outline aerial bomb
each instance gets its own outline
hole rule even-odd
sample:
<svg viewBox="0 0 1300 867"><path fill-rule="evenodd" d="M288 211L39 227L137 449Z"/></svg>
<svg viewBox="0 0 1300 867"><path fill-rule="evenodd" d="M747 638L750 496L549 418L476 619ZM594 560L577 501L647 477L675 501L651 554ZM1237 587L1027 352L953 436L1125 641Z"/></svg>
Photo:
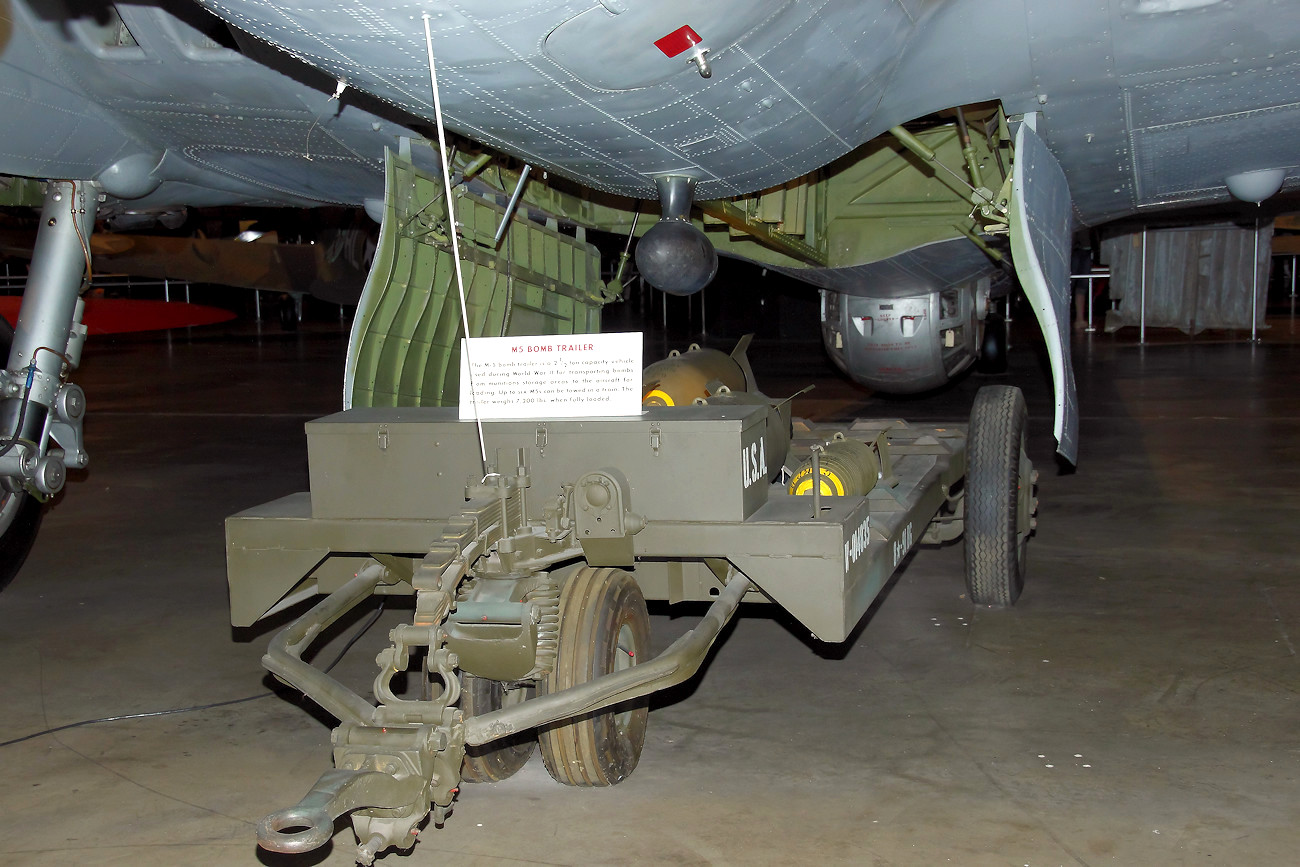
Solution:
<svg viewBox="0 0 1300 867"><path fill-rule="evenodd" d="M701 230L690 222L689 213L694 194L695 179L683 176L664 176L656 179L661 201L661 218L639 241L634 255L637 267L644 279L657 289L673 295L691 295L703 289L715 276L718 268L718 256L712 244Z"/></svg>
<svg viewBox="0 0 1300 867"><path fill-rule="evenodd" d="M864 496L874 488L881 474L881 463L872 447L860 441L845 437L842 433L838 433L824 448L819 461L820 477L817 482L820 494L834 496ZM810 458L800 466L793 476L787 491L793 495L809 495L813 493L814 479L814 463Z"/></svg>
<svg viewBox="0 0 1300 867"><path fill-rule="evenodd" d="M688 405L697 399L708 397L723 387L731 391L744 392L753 386L752 375L746 375L747 362L743 365L736 357L714 349L702 348L697 344L691 344L686 353L673 350L668 357L646 367L643 373L643 406L675 406Z"/></svg>

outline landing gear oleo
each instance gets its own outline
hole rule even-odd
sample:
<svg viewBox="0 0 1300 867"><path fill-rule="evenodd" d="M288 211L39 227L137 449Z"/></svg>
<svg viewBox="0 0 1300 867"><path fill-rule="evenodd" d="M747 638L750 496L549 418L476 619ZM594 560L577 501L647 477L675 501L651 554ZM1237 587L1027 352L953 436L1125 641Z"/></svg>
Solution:
<svg viewBox="0 0 1300 867"><path fill-rule="evenodd" d="M466 781L499 781L521 768L538 744L549 775L568 786L608 786L624 780L637 766L645 736L649 694L691 678L742 601L778 603L822 641L843 642L915 544L967 538L967 584L974 603L1014 604L1023 582L1026 542L1034 527L1034 471L1025 454L1025 403L1017 388L982 389L968 426L923 427L885 419L824 426L790 419L790 404L758 393L742 345L732 355L696 348L646 369L646 406L638 417L483 421L482 448L473 421L458 421L456 408L357 408L308 423L311 488L227 519L228 562L233 624L242 626L317 592L329 595L275 638L264 660L266 667L341 721L333 734L334 764L299 804L267 816L258 829L259 845L278 852L306 852L330 840L337 817L350 813L365 865L387 848L409 849L426 817L441 825ZM323 630L373 594L414 596L414 617L390 632L390 646L379 655L373 703L301 658ZM652 660L646 600L712 602L699 624ZM482 452L490 456L487 475L478 472ZM421 688L399 692L398 678Z"/></svg>

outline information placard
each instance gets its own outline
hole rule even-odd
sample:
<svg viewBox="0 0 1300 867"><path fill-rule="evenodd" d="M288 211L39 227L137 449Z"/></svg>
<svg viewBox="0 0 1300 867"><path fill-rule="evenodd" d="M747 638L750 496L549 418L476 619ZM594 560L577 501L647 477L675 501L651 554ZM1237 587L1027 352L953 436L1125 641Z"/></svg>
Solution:
<svg viewBox="0 0 1300 867"><path fill-rule="evenodd" d="M640 415L641 410L642 334L638 332L491 338L473 338L462 342L459 418L496 420L553 417L610 416Z"/></svg>

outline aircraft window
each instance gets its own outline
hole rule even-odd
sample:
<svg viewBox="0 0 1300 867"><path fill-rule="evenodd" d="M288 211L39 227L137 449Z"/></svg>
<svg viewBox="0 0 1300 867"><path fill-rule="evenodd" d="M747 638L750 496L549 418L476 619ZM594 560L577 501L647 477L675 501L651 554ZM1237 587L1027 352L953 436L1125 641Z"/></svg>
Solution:
<svg viewBox="0 0 1300 867"><path fill-rule="evenodd" d="M207 16L201 19L195 15L195 19L190 22L196 29L191 38L182 40L195 48L211 50L220 49L239 50L238 44L228 25L220 19L214 16Z"/></svg>
<svg viewBox="0 0 1300 867"><path fill-rule="evenodd" d="M238 59L242 53L236 38L228 25L218 17L201 11L195 11L182 21L169 15L158 15L157 20L167 35L188 59L198 61L225 61Z"/></svg>
<svg viewBox="0 0 1300 867"><path fill-rule="evenodd" d="M832 321L839 319L839 309L840 297L839 293L827 290L822 290L822 298L823 308L822 317L823 321Z"/></svg>
<svg viewBox="0 0 1300 867"><path fill-rule="evenodd" d="M125 24L119 18L117 29L112 33L110 45L114 47L129 46L134 46L138 47L138 43Z"/></svg>
<svg viewBox="0 0 1300 867"><path fill-rule="evenodd" d="M112 48L130 46L136 47L140 45L115 10L110 10L112 19L107 24L99 26L101 43L106 47Z"/></svg>
<svg viewBox="0 0 1300 867"><path fill-rule="evenodd" d="M956 318L960 312L960 295L959 290L953 289L946 289L941 294L941 308L940 319L947 319Z"/></svg>
<svg viewBox="0 0 1300 867"><path fill-rule="evenodd" d="M71 23L71 27L86 47L93 53L103 58L122 59L144 59L145 55L138 42L115 8L110 5L105 7L96 15L77 19Z"/></svg>

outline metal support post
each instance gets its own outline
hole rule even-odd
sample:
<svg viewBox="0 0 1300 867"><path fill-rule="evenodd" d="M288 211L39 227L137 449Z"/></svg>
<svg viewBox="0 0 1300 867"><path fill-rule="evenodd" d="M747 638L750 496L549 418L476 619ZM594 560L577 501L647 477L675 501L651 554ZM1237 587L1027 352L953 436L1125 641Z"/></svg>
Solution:
<svg viewBox="0 0 1300 867"><path fill-rule="evenodd" d="M1093 324L1093 305L1094 277L1090 274L1087 278L1087 315L1086 332L1095 332L1095 328Z"/></svg>
<svg viewBox="0 0 1300 867"><path fill-rule="evenodd" d="M1086 331L1090 333L1097 331L1093 321L1094 315L1094 281L1097 276L1097 269L1093 268L1090 272L1088 279L1087 320Z"/></svg>
<svg viewBox="0 0 1300 867"><path fill-rule="evenodd" d="M1254 228L1254 238L1252 266L1251 343L1258 342L1258 310L1259 244L1259 221L1256 217Z"/></svg>
<svg viewBox="0 0 1300 867"><path fill-rule="evenodd" d="M1004 300L1005 313L1004 318L1005 342L1006 350L1010 352L1011 346L1012 322L1013 295L1009 293Z"/></svg>
<svg viewBox="0 0 1300 867"><path fill-rule="evenodd" d="M1293 255L1291 259L1290 276L1291 285L1290 298L1290 316L1292 320L1292 329L1294 332L1294 323L1296 303L1296 274L1297 256Z"/></svg>
<svg viewBox="0 0 1300 867"><path fill-rule="evenodd" d="M820 520L820 493L822 477L820 459L824 447L814 444L811 448L812 464L812 506L813 512L811 517L815 520Z"/></svg>
<svg viewBox="0 0 1300 867"><path fill-rule="evenodd" d="M1093 267L1087 274L1071 274L1071 279L1087 280L1087 297L1086 332L1095 332L1096 328L1093 323L1094 315L1094 280L1110 276L1108 268Z"/></svg>
<svg viewBox="0 0 1300 867"><path fill-rule="evenodd" d="M1140 344L1145 344L1146 321L1145 315L1146 305L1147 263L1147 228L1142 230L1141 253L1140 305Z"/></svg>

